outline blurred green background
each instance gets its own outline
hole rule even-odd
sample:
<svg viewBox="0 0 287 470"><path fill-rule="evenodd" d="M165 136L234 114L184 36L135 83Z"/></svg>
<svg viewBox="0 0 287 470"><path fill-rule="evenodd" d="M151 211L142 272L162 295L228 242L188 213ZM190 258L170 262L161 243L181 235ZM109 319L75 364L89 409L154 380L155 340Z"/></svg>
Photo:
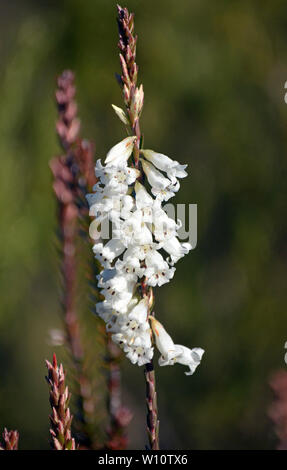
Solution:
<svg viewBox="0 0 287 470"><path fill-rule="evenodd" d="M145 90L145 105L142 121L145 145L189 164L190 176L184 182L175 202L198 203L198 246L178 266L174 281L156 292L156 311L177 343L203 347L206 351L202 364L193 377L185 377L183 366L157 369L157 375L162 447L173 449L272 449L277 443L267 413L272 396L268 384L271 371L284 367L284 344L287 339L286 236L287 107L284 101L284 84L287 79L287 25L286 2L212 0L127 0L124 5L136 12L136 30L139 35L138 51L139 79ZM76 74L83 135L96 141L97 157L102 157L112 145L125 136L122 126L113 113L110 104L122 105L121 94L113 74L119 72L115 2L104 0L66 0L56 1L0 0L0 150L1 160L0 183L1 228L0 237L0 427L19 428L21 449L48 449L48 391L44 379L44 359L51 356L53 349L48 343L49 330L60 325L59 289L55 246L55 205L48 162L59 150L54 130L56 115L54 100L55 76L65 68L72 68ZM125 401L135 411L130 431L131 448L143 448L146 442L143 370L125 362L123 381Z"/></svg>

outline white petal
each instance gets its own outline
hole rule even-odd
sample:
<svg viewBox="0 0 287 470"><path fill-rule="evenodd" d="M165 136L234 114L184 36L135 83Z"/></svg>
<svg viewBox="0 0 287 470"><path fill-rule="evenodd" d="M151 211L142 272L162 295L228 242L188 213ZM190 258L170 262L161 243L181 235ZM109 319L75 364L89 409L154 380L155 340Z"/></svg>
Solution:
<svg viewBox="0 0 287 470"><path fill-rule="evenodd" d="M136 139L136 136L132 136L126 138L119 143L112 147L108 153L105 160L105 163L109 165L111 164L116 165L126 162L130 156L133 150L134 143Z"/></svg>
<svg viewBox="0 0 287 470"><path fill-rule="evenodd" d="M173 181L177 178L182 178L187 176L185 169L188 165L182 165L163 154L155 152L152 150L141 150L141 152L148 161L149 161L159 169L167 173L168 177Z"/></svg>
<svg viewBox="0 0 287 470"><path fill-rule="evenodd" d="M164 359L169 359L170 355L175 352L175 345L172 339L168 333L167 333L162 324L158 321L152 316L151 315L150 319L155 338L156 342L156 345L161 354Z"/></svg>
<svg viewBox="0 0 287 470"><path fill-rule="evenodd" d="M146 297L140 301L133 309L130 313L129 316L130 319L133 320L132 319L136 320L140 323L142 323L146 322L148 313L148 298Z"/></svg>
<svg viewBox="0 0 287 470"><path fill-rule="evenodd" d="M159 169L166 172L171 168L177 164L178 163L167 156L163 154L155 152L152 150L141 150L141 152L148 161L149 161Z"/></svg>
<svg viewBox="0 0 287 470"><path fill-rule="evenodd" d="M148 193L143 185L137 181L136 181L135 185L136 201L137 208L139 209L152 206L154 202L154 199Z"/></svg>
<svg viewBox="0 0 287 470"><path fill-rule="evenodd" d="M129 125L129 121L123 109L116 106L117 105L112 104L112 106L116 114L119 118L125 125Z"/></svg>
<svg viewBox="0 0 287 470"><path fill-rule="evenodd" d="M106 259L110 262L112 262L115 258L119 256L124 252L125 248L121 241L117 239L110 239L105 245L102 250L102 255L104 259Z"/></svg>
<svg viewBox="0 0 287 470"><path fill-rule="evenodd" d="M142 166L145 173L147 177L149 184L153 187L151 188L163 189L167 188L171 183L171 181L163 176L153 165L149 163L142 159L141 160Z"/></svg>

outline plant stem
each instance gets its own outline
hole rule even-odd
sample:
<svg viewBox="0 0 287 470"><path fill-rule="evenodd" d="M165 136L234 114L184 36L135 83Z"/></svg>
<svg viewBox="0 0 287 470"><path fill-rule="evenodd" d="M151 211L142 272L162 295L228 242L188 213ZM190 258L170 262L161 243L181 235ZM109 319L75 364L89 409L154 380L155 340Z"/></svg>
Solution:
<svg viewBox="0 0 287 470"><path fill-rule="evenodd" d="M134 14L129 12L127 8L123 8L117 5L118 15L119 41L118 45L120 52L120 60L122 72L119 81L123 90L123 96L132 132L137 138L134 147L133 155L135 168L140 168L140 148L142 137L139 121L143 106L144 97L143 86L137 87L137 83L138 67L136 63L136 50L137 36L134 35ZM149 439L151 450L159 450L159 425L157 403L157 397L153 361L151 360L145 367L146 392L147 412L147 428ZM143 297L148 295L145 282L141 284L141 294ZM151 287L149 295L153 296Z"/></svg>
<svg viewBox="0 0 287 470"><path fill-rule="evenodd" d="M155 379L155 374L152 361L145 366L146 391L147 413L147 430L149 438L150 446L151 450L159 450L159 425L157 403L157 397Z"/></svg>

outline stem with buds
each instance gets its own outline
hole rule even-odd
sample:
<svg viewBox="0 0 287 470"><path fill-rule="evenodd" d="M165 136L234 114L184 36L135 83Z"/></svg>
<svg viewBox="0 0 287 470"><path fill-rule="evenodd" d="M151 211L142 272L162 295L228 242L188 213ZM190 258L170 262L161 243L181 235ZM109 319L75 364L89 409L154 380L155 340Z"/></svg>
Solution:
<svg viewBox="0 0 287 470"><path fill-rule="evenodd" d="M77 270L76 259L76 239L78 231L78 221L80 213L78 205L78 200L86 181L90 178L91 170L93 163L93 148L89 142L79 140L80 121L77 117L77 105L74 99L75 94L74 75L71 71L66 70L58 78L57 82L56 99L58 111L58 120L56 124L56 128L61 146L64 151L64 155L55 158L51 161L50 165L54 178L53 188L58 202L58 225L62 263L63 295L62 303L64 324L66 332L66 338L76 372L76 379L78 387L77 394L77 422L84 446L90 447L93 437L87 435L87 410L93 410L92 388L89 380L84 370L84 351L81 338L79 321L76 310Z"/></svg>
<svg viewBox="0 0 287 470"><path fill-rule="evenodd" d="M120 52L121 75L117 78L123 90L123 97L127 112L128 119L132 134L137 137L134 147L134 151L133 155L135 168L139 168L139 159L142 137L139 120L143 108L144 96L143 86L137 87L138 67L136 63L136 50L137 36L134 35L134 14L129 12L127 8L123 8L117 5L118 15L117 19L119 32L119 41L118 45ZM153 360L145 366L146 393L147 411L147 428L151 450L159 450L159 427L157 403L157 397L155 383L155 376ZM141 286L141 293L142 297L148 296L153 299L152 287L148 293L144 281ZM150 312L152 307L152 300L150 303Z"/></svg>
<svg viewBox="0 0 287 470"><path fill-rule="evenodd" d="M15 430L8 431L7 428L4 428L4 432L2 434L3 442L3 446L0 445L0 450L18 450L19 434L19 432Z"/></svg>
<svg viewBox="0 0 287 470"><path fill-rule="evenodd" d="M76 450L75 440L71 437L71 425L73 417L70 413L69 405L70 395L68 388L65 384L65 378L66 374L61 363L58 368L56 356L54 353L52 364L47 360L46 363L48 370L48 375L46 379L50 387L50 402L52 410L50 417L51 426L50 433L52 437L51 446L54 450Z"/></svg>

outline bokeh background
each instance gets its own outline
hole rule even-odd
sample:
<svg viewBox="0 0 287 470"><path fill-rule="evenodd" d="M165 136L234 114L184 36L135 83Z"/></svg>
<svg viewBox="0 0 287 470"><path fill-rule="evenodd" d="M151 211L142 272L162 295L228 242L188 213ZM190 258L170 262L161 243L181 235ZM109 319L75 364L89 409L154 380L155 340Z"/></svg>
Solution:
<svg viewBox="0 0 287 470"><path fill-rule="evenodd" d="M136 12L136 29L139 35L138 51L139 79L144 85L146 99L142 122L146 146L160 151L189 164L190 176L184 181L176 203L198 203L198 243L196 249L179 263L174 281L156 292L156 311L177 343L202 347L207 351L202 364L193 377L186 377L182 365L157 370L162 447L172 449L267 449L276 447L276 440L267 413L272 397L268 382L273 371L284 367L284 344L287 339L286 234L287 106L284 101L284 84L287 79L287 27L286 2L212 0L126 0L124 5ZM51 187L52 180L48 162L59 150L54 130L56 115L54 100L55 76L65 68L72 68L76 74L79 105L83 134L96 142L97 157L102 157L112 145L124 137L124 130L111 109L111 102L121 106L121 94L113 74L119 71L115 1L103 0L2 0L0 4L0 210L1 218L0 247L0 427L19 428L21 449L48 449L48 399L44 361L55 349L48 344L49 330L61 326L55 235L55 202ZM130 430L130 448L143 448L146 442L143 370L125 362L123 380L125 402L133 409L134 417Z"/></svg>

